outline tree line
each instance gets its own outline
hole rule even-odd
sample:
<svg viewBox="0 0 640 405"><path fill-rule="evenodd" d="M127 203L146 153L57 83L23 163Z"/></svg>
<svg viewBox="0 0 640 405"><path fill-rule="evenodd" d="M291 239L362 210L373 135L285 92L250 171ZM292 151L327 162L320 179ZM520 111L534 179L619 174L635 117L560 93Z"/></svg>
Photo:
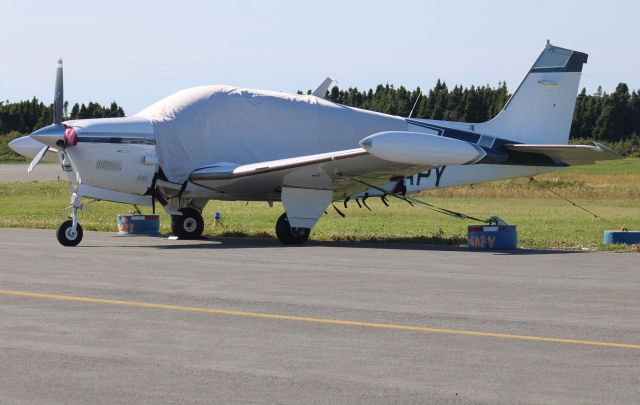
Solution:
<svg viewBox="0 0 640 405"><path fill-rule="evenodd" d="M326 94L329 100L350 106L406 117L413 111L412 118L419 118L471 122L483 122L495 116L503 108L510 96L504 81L494 88L489 86L469 87L455 86L450 90L445 82L438 80L434 88L423 94L420 88L409 90L402 86L396 88L392 85L378 85L375 90L360 91L356 88L341 89L334 87ZM612 142L620 141L640 135L640 90L630 91L626 83L620 83L612 94L607 94L600 86L595 94L588 94L585 88L578 94L570 136L574 139L589 139Z"/></svg>
<svg viewBox="0 0 640 405"><path fill-rule="evenodd" d="M375 90L360 91L356 88L349 88L344 91L334 86L327 94L327 98L332 101L346 105L369 110L407 117L411 114L411 118L428 118L442 120L473 122L480 122L488 120L500 111L510 96L505 83L501 83L495 88L485 86L465 88L456 85L450 91L445 82L438 80L434 88L425 93L418 87L414 90L408 90L403 86L396 88L392 85L378 85Z"/></svg>
<svg viewBox="0 0 640 405"><path fill-rule="evenodd" d="M49 125L53 122L53 104L46 105L35 97L30 100L15 102L0 102L0 134L6 134L10 132L15 132L21 134L28 134L42 127ZM125 112L116 102L112 102L110 106L104 106L98 103L90 102L87 104L74 104L69 112L69 103L65 101L63 110L64 120L92 118L119 117L125 116Z"/></svg>

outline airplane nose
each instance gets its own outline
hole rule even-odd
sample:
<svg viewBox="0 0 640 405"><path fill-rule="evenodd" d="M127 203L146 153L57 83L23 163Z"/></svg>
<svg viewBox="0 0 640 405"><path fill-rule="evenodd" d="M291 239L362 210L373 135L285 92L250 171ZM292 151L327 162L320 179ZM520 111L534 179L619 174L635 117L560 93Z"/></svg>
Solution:
<svg viewBox="0 0 640 405"><path fill-rule="evenodd" d="M24 136L11 141L8 145L13 151L19 154L28 158L32 159L39 154L45 145L37 141L29 136ZM55 149L49 149L46 153L42 158L43 161L52 162L58 162L58 158Z"/></svg>
<svg viewBox="0 0 640 405"><path fill-rule="evenodd" d="M65 142L65 133L66 127L62 124L52 124L36 131L29 135L30 137L43 144L53 148L57 147L59 142Z"/></svg>
<svg viewBox="0 0 640 405"><path fill-rule="evenodd" d="M8 145L13 151L23 156L27 157L32 158L42 149L43 145L34 139L29 136L22 136L11 141Z"/></svg>

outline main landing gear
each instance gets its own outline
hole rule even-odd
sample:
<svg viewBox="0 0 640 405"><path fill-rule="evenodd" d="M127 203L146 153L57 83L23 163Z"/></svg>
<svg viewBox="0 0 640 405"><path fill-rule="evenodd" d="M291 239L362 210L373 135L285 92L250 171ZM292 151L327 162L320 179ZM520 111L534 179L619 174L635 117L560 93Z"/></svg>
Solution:
<svg viewBox="0 0 640 405"><path fill-rule="evenodd" d="M204 221L202 215L196 208L186 207L179 210L183 215L171 215L171 228L174 235L181 239L196 239L200 238L204 230Z"/></svg>
<svg viewBox="0 0 640 405"><path fill-rule="evenodd" d="M304 243L308 240L310 233L310 228L304 228L290 227L288 219L286 213L284 213L277 219L275 231L278 238L283 244L288 245L299 245Z"/></svg>
<svg viewBox="0 0 640 405"><path fill-rule="evenodd" d="M62 223L58 228L56 236L59 243L64 246L70 247L77 246L81 241L83 237L83 230L81 226L78 222L78 211L82 206L79 198L76 193L72 193L71 204L72 214L70 219Z"/></svg>

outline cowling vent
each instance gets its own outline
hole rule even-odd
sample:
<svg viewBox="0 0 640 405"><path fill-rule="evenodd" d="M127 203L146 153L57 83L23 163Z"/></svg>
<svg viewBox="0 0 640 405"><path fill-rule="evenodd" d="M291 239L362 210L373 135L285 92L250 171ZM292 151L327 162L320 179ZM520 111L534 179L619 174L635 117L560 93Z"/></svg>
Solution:
<svg viewBox="0 0 640 405"><path fill-rule="evenodd" d="M101 159L97 161L96 168L97 169L109 171L120 172L122 171L122 162L120 161L106 160Z"/></svg>

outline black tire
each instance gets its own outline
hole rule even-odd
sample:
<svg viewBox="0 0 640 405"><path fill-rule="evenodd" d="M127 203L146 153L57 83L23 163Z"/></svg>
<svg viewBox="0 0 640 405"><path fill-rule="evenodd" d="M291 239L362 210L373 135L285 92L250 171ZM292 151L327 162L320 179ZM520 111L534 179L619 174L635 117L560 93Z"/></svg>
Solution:
<svg viewBox="0 0 640 405"><path fill-rule="evenodd" d="M181 239L197 239L202 236L204 229L204 221L200 212L193 208L188 207L178 210L184 215L173 215L171 220L172 234Z"/></svg>
<svg viewBox="0 0 640 405"><path fill-rule="evenodd" d="M288 245L299 245L304 243L308 240L310 233L310 228L294 228L290 227L288 219L286 213L283 213L278 219L276 223L276 234L278 238L283 244Z"/></svg>
<svg viewBox="0 0 640 405"><path fill-rule="evenodd" d="M57 239L60 244L64 246L69 247L77 246L81 241L83 237L83 230L79 222L76 226L76 231L74 234L71 229L73 224L73 220L67 220L61 224L58 228L56 235Z"/></svg>

